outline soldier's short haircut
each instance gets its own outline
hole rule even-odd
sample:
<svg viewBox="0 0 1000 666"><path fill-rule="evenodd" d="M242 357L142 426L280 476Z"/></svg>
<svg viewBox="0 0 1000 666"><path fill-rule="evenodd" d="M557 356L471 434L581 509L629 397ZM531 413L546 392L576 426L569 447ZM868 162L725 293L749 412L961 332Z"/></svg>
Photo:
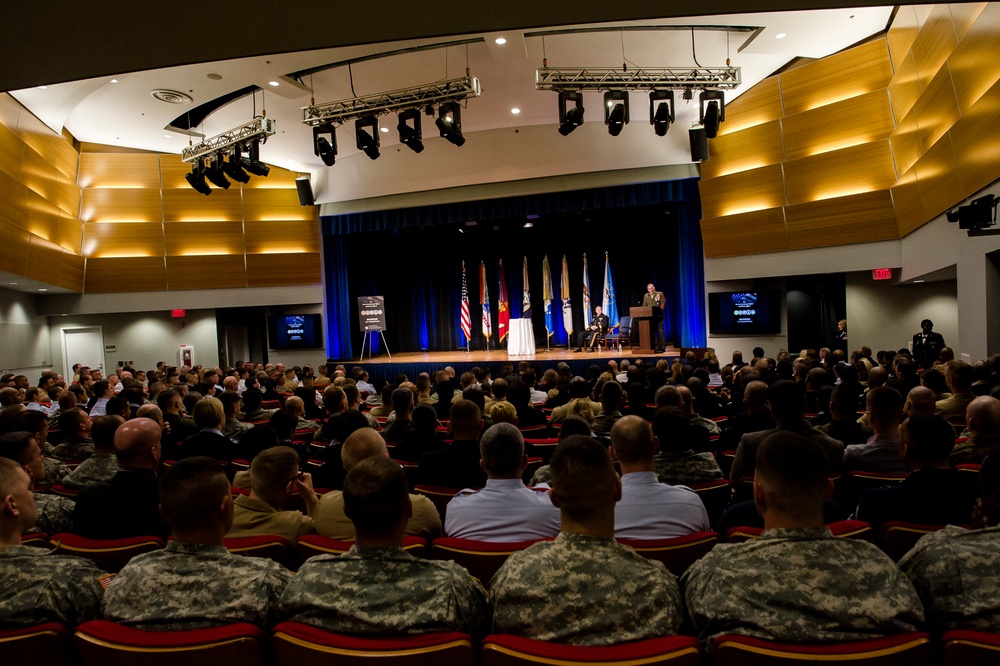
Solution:
<svg viewBox="0 0 1000 666"><path fill-rule="evenodd" d="M474 402L462 399L453 404L449 412L450 420L450 427L457 438L474 438L478 439L478 431L481 427L482 417L481 410Z"/></svg>
<svg viewBox="0 0 1000 666"><path fill-rule="evenodd" d="M22 471L23 467L15 461L8 458L0 457L0 500L12 493L19 479L18 469Z"/></svg>
<svg viewBox="0 0 1000 666"><path fill-rule="evenodd" d="M337 387L342 390L346 399L348 406L358 401L361 396L356 384L351 380L346 380L342 387ZM324 391L324 397L326 395Z"/></svg>
<svg viewBox="0 0 1000 666"><path fill-rule="evenodd" d="M589 437L592 435L592 430L591 425L585 418L575 415L571 415L564 420L558 434L558 439L561 440L574 435L581 435Z"/></svg>
<svg viewBox="0 0 1000 666"><path fill-rule="evenodd" d="M496 423L485 431L480 440L480 454L487 471L496 477L511 478L519 477L524 453L524 439L517 427L509 423Z"/></svg>
<svg viewBox="0 0 1000 666"><path fill-rule="evenodd" d="M94 420L91 432L91 437L94 443L95 449L112 452L114 451L114 439L116 431L121 425L125 423L125 419L119 415L104 415Z"/></svg>
<svg viewBox="0 0 1000 666"><path fill-rule="evenodd" d="M224 392L217 398L223 407L224 413L233 414L237 413L241 399L240 395L236 393Z"/></svg>
<svg viewBox="0 0 1000 666"><path fill-rule="evenodd" d="M784 513L794 515L808 514L824 503L830 464L827 454L819 444L808 438L792 432L778 432L769 436L761 443L756 456L756 476L768 491L767 501Z"/></svg>
<svg viewBox="0 0 1000 666"><path fill-rule="evenodd" d="M197 402L193 411L193 417L196 424L199 428L214 428L218 427L220 423L224 422L225 418L223 407L219 399L210 396L203 398Z"/></svg>
<svg viewBox="0 0 1000 666"><path fill-rule="evenodd" d="M955 433L953 426L939 416L923 413L913 413L902 423L901 430L905 430L907 451L905 457L928 464L935 463L946 460L954 447Z"/></svg>
<svg viewBox="0 0 1000 666"><path fill-rule="evenodd" d="M616 381L608 381L603 386L601 394L601 400L602 404L612 408L616 408L621 406L623 402L623 390L621 385Z"/></svg>
<svg viewBox="0 0 1000 666"><path fill-rule="evenodd" d="M508 382L502 378L497 378L492 384L492 392L495 399L502 399L506 398L508 390Z"/></svg>
<svg viewBox="0 0 1000 666"><path fill-rule="evenodd" d="M652 459L655 454L655 445L653 430L643 418L633 415L627 415L617 420L611 428L611 442L616 455L623 464L634 464Z"/></svg>
<svg viewBox="0 0 1000 666"><path fill-rule="evenodd" d="M969 364L963 361L955 359L948 362L945 369L946 374L956 389L966 392L970 390L975 378L974 368Z"/></svg>
<svg viewBox="0 0 1000 666"><path fill-rule="evenodd" d="M269 424L279 439L284 440L291 439L293 433L298 423L297 416L283 409L279 409L270 415Z"/></svg>
<svg viewBox="0 0 1000 666"><path fill-rule="evenodd" d="M854 413L858 410L859 396L855 387L849 384L841 384L833 389L830 399L831 406L835 405L840 413L846 415L853 415L854 419L858 415Z"/></svg>
<svg viewBox="0 0 1000 666"><path fill-rule="evenodd" d="M904 404L903 396L895 389L883 386L870 390L867 395L866 402L871 420L878 421L889 421L900 418Z"/></svg>
<svg viewBox="0 0 1000 666"><path fill-rule="evenodd" d="M179 461L165 471L159 483L159 498L161 515L174 533L193 531L212 526L217 518L221 499L231 493L231 486L222 468L216 460L205 456L196 456Z"/></svg>
<svg viewBox="0 0 1000 666"><path fill-rule="evenodd" d="M263 450L255 456L251 464L250 473L251 488L257 493L268 494L275 492L283 488L300 473L300 459L298 453L289 446L277 446Z"/></svg>
<svg viewBox="0 0 1000 666"><path fill-rule="evenodd" d="M156 400L157 404L164 412L170 408L171 404L175 398L179 398L180 394L174 389L170 388L162 391L158 394Z"/></svg>
<svg viewBox="0 0 1000 666"><path fill-rule="evenodd" d="M344 513L350 518L359 534L381 534L397 525L405 514L408 501L408 488L405 473L399 464L384 456L372 456L357 463L346 475L343 486Z"/></svg>
<svg viewBox="0 0 1000 666"><path fill-rule="evenodd" d="M384 439L378 432L371 428L364 427L352 432L343 443L341 450L341 459L344 469L348 471L361 461L368 458L377 456L386 457L387 451Z"/></svg>
<svg viewBox="0 0 1000 666"><path fill-rule="evenodd" d="M595 439L580 435L574 435L561 440L551 458L550 469L552 476L552 493L559 503L560 510L573 519L586 523L594 512L613 500L613 490L616 478L610 455L603 445Z"/></svg>
<svg viewBox="0 0 1000 666"><path fill-rule="evenodd" d="M391 400L393 410L397 412L397 416L401 413L406 413L411 412L413 400L413 393L409 388L401 387L392 391Z"/></svg>
<svg viewBox="0 0 1000 666"><path fill-rule="evenodd" d="M25 409L17 414L15 422L19 430L28 431L34 433L40 432L48 426L48 416L43 412L36 410L29 410Z"/></svg>
<svg viewBox="0 0 1000 666"><path fill-rule="evenodd" d="M258 389L249 389L241 395L244 411L255 411L260 409L262 403L263 395Z"/></svg>
<svg viewBox="0 0 1000 666"><path fill-rule="evenodd" d="M92 394L97 397L103 397L110 387L110 383L106 380L99 380L101 381L94 382L91 388Z"/></svg>
<svg viewBox="0 0 1000 666"><path fill-rule="evenodd" d="M79 424L90 418L81 408L74 408L62 412L58 419L58 427L61 432L67 434L74 433L78 428Z"/></svg>
<svg viewBox="0 0 1000 666"><path fill-rule="evenodd" d="M0 458L5 458L13 461L21 466L29 464L32 458L32 450L31 443L34 439L34 433L23 431L14 431L0 436Z"/></svg>
<svg viewBox="0 0 1000 666"><path fill-rule="evenodd" d="M664 385L657 389L654 395L654 403L657 409L664 407L682 407L684 403L683 397L676 386Z"/></svg>

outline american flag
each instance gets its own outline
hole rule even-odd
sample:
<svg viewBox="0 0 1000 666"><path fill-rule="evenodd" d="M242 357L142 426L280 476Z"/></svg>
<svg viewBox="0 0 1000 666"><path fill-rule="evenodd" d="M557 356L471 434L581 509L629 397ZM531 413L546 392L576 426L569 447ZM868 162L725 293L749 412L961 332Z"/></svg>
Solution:
<svg viewBox="0 0 1000 666"><path fill-rule="evenodd" d="M467 284L465 264L463 260L462 265L462 278L461 301L461 329L467 340L467 342L471 340L471 322L468 291Z"/></svg>

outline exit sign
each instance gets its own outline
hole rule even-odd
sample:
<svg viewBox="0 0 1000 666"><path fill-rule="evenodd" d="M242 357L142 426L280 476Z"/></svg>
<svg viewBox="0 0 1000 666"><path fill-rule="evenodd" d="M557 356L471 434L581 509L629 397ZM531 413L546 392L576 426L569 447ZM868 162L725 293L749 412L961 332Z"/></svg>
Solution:
<svg viewBox="0 0 1000 666"><path fill-rule="evenodd" d="M185 309L172 309L171 312L171 318L181 318L185 317L186 313Z"/></svg>
<svg viewBox="0 0 1000 666"><path fill-rule="evenodd" d="M873 278L875 281L881 280L890 280L892 277L892 268L878 268L872 270Z"/></svg>

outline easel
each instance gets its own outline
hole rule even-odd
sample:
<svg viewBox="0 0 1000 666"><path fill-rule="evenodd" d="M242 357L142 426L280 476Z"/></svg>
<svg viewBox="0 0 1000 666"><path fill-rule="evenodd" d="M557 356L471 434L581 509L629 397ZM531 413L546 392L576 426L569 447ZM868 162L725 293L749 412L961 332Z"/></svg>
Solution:
<svg viewBox="0 0 1000 666"><path fill-rule="evenodd" d="M390 361L391 361L391 352L389 352L384 335L381 329L375 331L367 330L364 331L364 336L362 345L362 349L360 361L363 361L364 355L365 345L369 344L369 357L373 357L373 343L375 335L372 333L377 333L380 338L382 346L384 346Z"/></svg>

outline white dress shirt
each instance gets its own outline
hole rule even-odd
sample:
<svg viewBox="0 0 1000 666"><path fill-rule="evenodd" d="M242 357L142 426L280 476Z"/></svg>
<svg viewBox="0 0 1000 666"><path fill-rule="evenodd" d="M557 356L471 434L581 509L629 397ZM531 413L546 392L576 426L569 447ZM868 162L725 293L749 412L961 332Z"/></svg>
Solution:
<svg viewBox="0 0 1000 666"><path fill-rule="evenodd" d="M678 537L697 532L711 530L706 510L701 500L695 492L685 486L673 486L659 482L655 472L635 472L622 475L622 498L615 506L615 538L640 539L658 539Z"/></svg>
<svg viewBox="0 0 1000 666"><path fill-rule="evenodd" d="M560 530L560 513L550 500L547 486L527 488L520 479L488 479L484 488L478 491L466 489L458 493L448 504L444 528L445 536L491 542L514 542L556 537Z"/></svg>

